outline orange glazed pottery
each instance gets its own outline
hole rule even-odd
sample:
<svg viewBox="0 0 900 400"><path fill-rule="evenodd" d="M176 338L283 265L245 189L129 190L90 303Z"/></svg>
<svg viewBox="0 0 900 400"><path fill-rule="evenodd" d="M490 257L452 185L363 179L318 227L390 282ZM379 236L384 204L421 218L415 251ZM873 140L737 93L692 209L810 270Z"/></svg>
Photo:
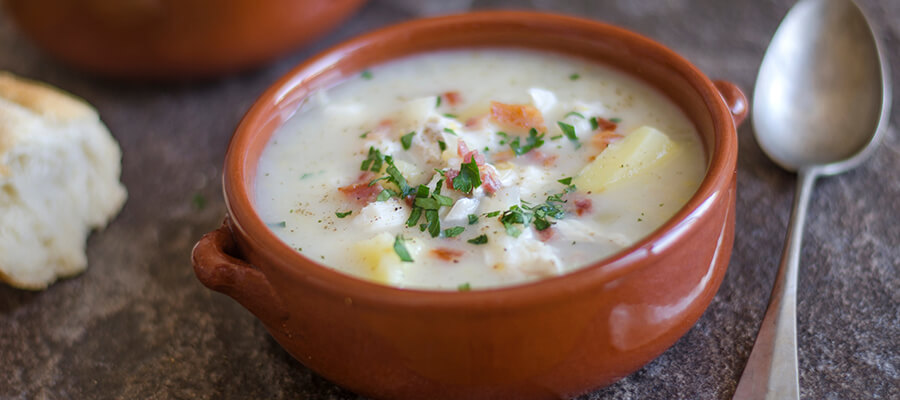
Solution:
<svg viewBox="0 0 900 400"><path fill-rule="evenodd" d="M222 227L201 238L193 252L195 274L208 288L228 294L254 313L287 351L317 373L353 391L376 398L423 399L530 399L565 398L607 385L635 371L667 349L695 323L715 295L727 268L733 242L737 147L736 128L746 114L746 98L732 83L711 81L694 66L670 50L634 32L588 20L539 12L482 12L411 21L370 33L330 49L297 67L268 89L249 111L234 134L225 160L224 187L229 212ZM254 211L254 180L259 157L270 136L313 90L330 87L368 67L408 55L435 50L484 46L529 48L584 57L629 72L663 92L684 110L701 134L708 157L708 171L698 191L672 219L644 239L613 256L569 274L519 286L467 292L451 292L398 289L357 279L316 263L282 243Z"/></svg>
<svg viewBox="0 0 900 400"><path fill-rule="evenodd" d="M260 64L299 46L337 25L363 4L363 0L52 0L0 0L21 29L39 45L58 58L76 67L109 76L133 78L179 78L209 76L239 70Z"/></svg>

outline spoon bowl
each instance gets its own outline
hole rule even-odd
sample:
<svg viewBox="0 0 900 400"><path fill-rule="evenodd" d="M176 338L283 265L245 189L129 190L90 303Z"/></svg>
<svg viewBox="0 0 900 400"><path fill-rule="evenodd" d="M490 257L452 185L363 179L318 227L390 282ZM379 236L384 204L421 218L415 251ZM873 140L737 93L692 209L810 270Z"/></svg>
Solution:
<svg viewBox="0 0 900 400"><path fill-rule="evenodd" d="M838 174L856 166L871 154L887 127L891 96L886 59L881 56L880 46L862 11L850 0L801 0L788 13L775 34L762 62L755 87L753 124L760 147L773 161L785 169L798 173L798 182L784 250L769 303L753 348L734 395L734 399L799 399L796 327L796 295L803 226L813 185L818 176Z"/></svg>
<svg viewBox="0 0 900 400"><path fill-rule="evenodd" d="M818 168L820 175L830 175L846 171L865 159L885 128L890 99L887 69L874 35L861 10L850 0L806 0L798 3L785 18L772 40L760 68L754 92L753 109L753 124L759 144L768 156L787 171L798 171L805 168Z"/></svg>

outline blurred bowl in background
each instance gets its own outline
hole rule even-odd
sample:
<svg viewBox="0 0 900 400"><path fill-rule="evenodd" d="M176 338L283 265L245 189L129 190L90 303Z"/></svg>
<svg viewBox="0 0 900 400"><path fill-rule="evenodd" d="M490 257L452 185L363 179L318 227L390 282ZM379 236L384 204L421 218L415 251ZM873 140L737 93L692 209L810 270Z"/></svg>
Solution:
<svg viewBox="0 0 900 400"><path fill-rule="evenodd" d="M6 0L3 4L20 29L50 54L77 68L112 77L148 79L206 77L233 72L259 65L294 49L333 28L361 6L364 0L71 0Z"/></svg>

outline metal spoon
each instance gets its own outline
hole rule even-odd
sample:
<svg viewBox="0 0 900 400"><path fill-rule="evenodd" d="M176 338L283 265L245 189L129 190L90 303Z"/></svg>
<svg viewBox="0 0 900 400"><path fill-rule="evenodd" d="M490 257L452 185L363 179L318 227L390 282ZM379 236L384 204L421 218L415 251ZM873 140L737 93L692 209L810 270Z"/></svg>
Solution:
<svg viewBox="0 0 900 400"><path fill-rule="evenodd" d="M801 0L789 12L776 32L762 62L754 91L753 120L757 140L765 153L784 169L797 172L799 178L786 243L770 301L755 343L733 399L799 399L796 330L796 290L803 225L813 184L817 177L838 174L857 166L872 153L887 127L891 96L886 60L882 57L877 40L860 9L851 0Z"/></svg>

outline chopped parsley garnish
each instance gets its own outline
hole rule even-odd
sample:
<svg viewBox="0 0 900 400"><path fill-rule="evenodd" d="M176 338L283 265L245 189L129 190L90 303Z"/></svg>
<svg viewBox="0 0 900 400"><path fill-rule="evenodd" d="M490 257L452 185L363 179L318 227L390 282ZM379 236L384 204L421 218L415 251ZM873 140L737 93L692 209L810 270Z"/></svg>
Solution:
<svg viewBox="0 0 900 400"><path fill-rule="evenodd" d="M570 80L574 81L579 79L580 77L580 75L576 73L572 73L569 77Z"/></svg>
<svg viewBox="0 0 900 400"><path fill-rule="evenodd" d="M447 207L452 206L453 202L452 198L440 194L444 179L442 178L436 182L434 190L430 191L428 187L424 185L419 185L409 195L414 195L413 206L410 216L406 223L407 227L412 227L416 225L424 213L425 222L419 226L421 231L428 231L432 237L440 236L441 230L438 211L441 207Z"/></svg>
<svg viewBox="0 0 900 400"><path fill-rule="evenodd" d="M562 192L548 196L545 202L537 205L533 205L523 200L520 205L514 205L502 213L500 220L509 236L517 237L522 233L522 229L532 224L536 230L542 231L548 228L553 224L547 218L558 219L563 219L566 212L562 209L561 204L567 202L561 197L575 188L571 184ZM560 182L567 185L571 182L571 178L561 179ZM522 225L521 229L518 225Z"/></svg>
<svg viewBox="0 0 900 400"><path fill-rule="evenodd" d="M339 218L344 218L352 214L352 210L344 212L335 212L335 215Z"/></svg>
<svg viewBox="0 0 900 400"><path fill-rule="evenodd" d="M460 235L465 229L465 227L460 226L456 226L456 227L445 229L443 233L445 237L454 237Z"/></svg>
<svg viewBox="0 0 900 400"><path fill-rule="evenodd" d="M485 214L486 217L490 218L497 217L502 212L499 210L491 212Z"/></svg>
<svg viewBox="0 0 900 400"><path fill-rule="evenodd" d="M300 178L302 180L306 179L315 175L315 173L305 173L301 175Z"/></svg>
<svg viewBox="0 0 900 400"><path fill-rule="evenodd" d="M286 222L284 221L278 221L280 222L268 223L267 222L267 226L268 226L271 228L282 228L286 227Z"/></svg>
<svg viewBox="0 0 900 400"><path fill-rule="evenodd" d="M545 136L544 132L539 134L535 128L531 128L529 135L526 139L526 143L523 147L520 142L520 138L518 136L509 143L511 149L516 156L524 155L533 149L542 146L544 143L543 137Z"/></svg>
<svg viewBox="0 0 900 400"><path fill-rule="evenodd" d="M506 143L509 139L509 137L507 133L500 131L499 131L495 133L497 134L497 135L502 137L503 139L498 143L501 145L505 145Z"/></svg>
<svg viewBox="0 0 900 400"><path fill-rule="evenodd" d="M558 121L558 125L562 131L565 136L571 141L575 143L576 149L581 147L581 145L576 134L573 126L560 121Z"/></svg>
<svg viewBox="0 0 900 400"><path fill-rule="evenodd" d="M202 194L198 193L192 197L192 201L191 202L193 206L196 210L202 210L206 207L207 201L207 200Z"/></svg>
<svg viewBox="0 0 900 400"><path fill-rule="evenodd" d="M468 218L468 224L471 225L477 223L479 219L478 215L474 214L469 214L467 218Z"/></svg>
<svg viewBox="0 0 900 400"><path fill-rule="evenodd" d="M407 221L407 225L408 227L412 227L416 225L422 214L423 210L422 208L414 207L411 212L409 219Z"/></svg>
<svg viewBox="0 0 900 400"><path fill-rule="evenodd" d="M452 187L457 190L464 193L471 193L473 190L481 185L480 172L474 158L474 156L470 162L461 164L459 173L453 180Z"/></svg>
<svg viewBox="0 0 900 400"><path fill-rule="evenodd" d="M401 191L400 195L405 197L412 193L414 189L410 187L406 180L401 173L398 168L394 164L392 156L385 156L384 159L388 166L386 172L390 178L386 181L395 183Z"/></svg>
<svg viewBox="0 0 900 400"><path fill-rule="evenodd" d="M455 119L459 117L458 116L450 113L446 113L441 115L445 116L443 117Z"/></svg>
<svg viewBox="0 0 900 400"><path fill-rule="evenodd" d="M504 212L500 220L509 236L517 237L523 232L514 225L518 224L526 226L531 222L531 215L518 205L512 205L510 209Z"/></svg>
<svg viewBox="0 0 900 400"><path fill-rule="evenodd" d="M620 118L611 118L609 121L616 124L621 123L622 119Z"/></svg>
<svg viewBox="0 0 900 400"><path fill-rule="evenodd" d="M469 282L465 282L465 283L458 285L457 290L461 292L471 291L471 286Z"/></svg>
<svg viewBox="0 0 900 400"><path fill-rule="evenodd" d="M445 142L439 140L438 143L439 147L442 152L446 150L447 148L447 146Z"/></svg>
<svg viewBox="0 0 900 400"><path fill-rule="evenodd" d="M401 136L401 138L400 138L402 146L404 150L409 150L411 146L412 142L412 140L416 132L412 131L405 135Z"/></svg>
<svg viewBox="0 0 900 400"><path fill-rule="evenodd" d="M385 201L392 197L394 197L398 194L392 190L388 189L383 189L376 198L376 201L381 202L381 201Z"/></svg>
<svg viewBox="0 0 900 400"><path fill-rule="evenodd" d="M435 109L441 106L442 100L442 96L438 95L436 99Z"/></svg>
<svg viewBox="0 0 900 400"><path fill-rule="evenodd" d="M467 242L473 244L478 245L485 244L488 242L488 238L486 234L482 234L482 235L476 237L472 239L467 240Z"/></svg>
<svg viewBox="0 0 900 400"><path fill-rule="evenodd" d="M393 247L395 252L403 262L412 262L414 261L410 255L405 245L405 239L401 235L397 235Z"/></svg>
<svg viewBox="0 0 900 400"><path fill-rule="evenodd" d="M360 170L365 171L379 172L381 170L383 161L385 158L378 149L370 146L366 160L363 161L361 165Z"/></svg>
<svg viewBox="0 0 900 400"><path fill-rule="evenodd" d="M591 117L589 120L591 127L592 131L596 131L599 127L599 123L596 117Z"/></svg>
<svg viewBox="0 0 900 400"><path fill-rule="evenodd" d="M557 136L553 136L549 139L553 141L563 138L562 137L564 136L562 135L555 135Z"/></svg>
<svg viewBox="0 0 900 400"><path fill-rule="evenodd" d="M445 127L444 129L443 127L443 131L453 135L455 136L459 136L458 135L453 129Z"/></svg>
<svg viewBox="0 0 900 400"><path fill-rule="evenodd" d="M564 185L571 185L572 177L568 177L566 178L565 178L558 180L558 182Z"/></svg>
<svg viewBox="0 0 900 400"><path fill-rule="evenodd" d="M563 117L565 118L571 116L576 116L582 119L585 119L584 115L574 111L568 113Z"/></svg>
<svg viewBox="0 0 900 400"><path fill-rule="evenodd" d="M361 77L366 80L370 80L373 78L373 74L369 70L365 70L361 72Z"/></svg>
<svg viewBox="0 0 900 400"><path fill-rule="evenodd" d="M363 133L358 137L363 138L367 138L367 135L372 131L367 131Z"/></svg>

